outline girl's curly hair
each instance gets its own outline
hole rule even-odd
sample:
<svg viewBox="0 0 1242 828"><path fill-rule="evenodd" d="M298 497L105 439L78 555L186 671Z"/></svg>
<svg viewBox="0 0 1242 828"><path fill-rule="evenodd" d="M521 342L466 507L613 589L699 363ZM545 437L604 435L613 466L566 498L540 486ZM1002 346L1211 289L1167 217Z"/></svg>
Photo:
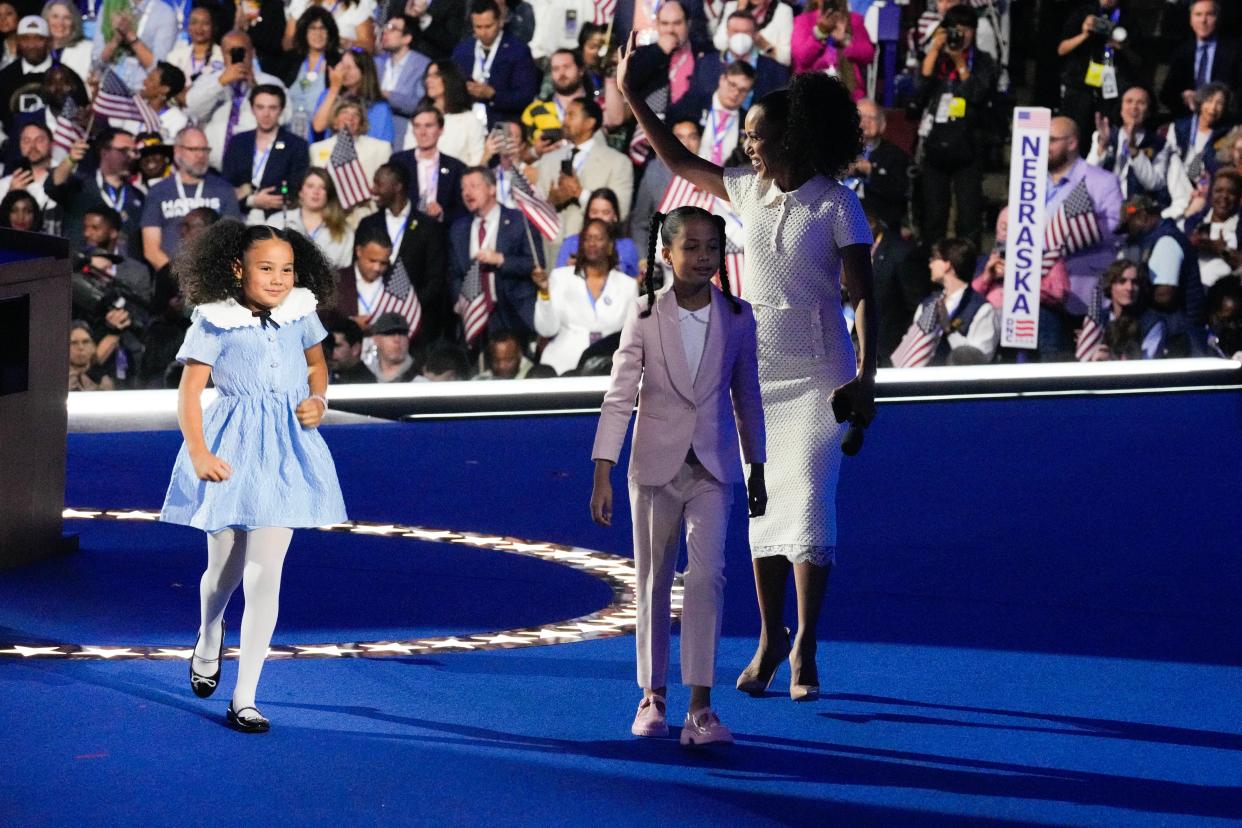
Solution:
<svg viewBox="0 0 1242 828"><path fill-rule="evenodd" d="M235 219L223 219L207 228L180 251L172 265L173 274L180 284L183 296L192 304L203 304L235 298L240 300L241 285L235 274L235 265L240 266L244 253L257 241L276 239L287 242L293 249L296 285L310 289L323 307L330 305L335 296L336 271L313 242L297 231L280 229L264 225L248 226Z"/></svg>
<svg viewBox="0 0 1242 828"><path fill-rule="evenodd" d="M780 131L778 154L795 168L801 159L809 159L817 173L834 178L839 177L861 151L862 137L860 120L856 105L847 89L838 78L817 72L796 75L787 88L771 92L758 101L765 115Z"/></svg>

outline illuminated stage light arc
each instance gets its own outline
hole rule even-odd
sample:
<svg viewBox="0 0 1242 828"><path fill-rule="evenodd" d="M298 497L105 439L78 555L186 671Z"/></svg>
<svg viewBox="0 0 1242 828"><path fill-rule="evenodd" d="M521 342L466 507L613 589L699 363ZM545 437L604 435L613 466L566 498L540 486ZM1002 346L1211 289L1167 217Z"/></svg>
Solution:
<svg viewBox="0 0 1242 828"><path fill-rule="evenodd" d="M534 558L584 572L605 582L612 591L612 601L606 607L586 615L542 625L457 636L422 637L400 640L292 645L272 644L267 658L382 658L444 652L508 649L566 643L626 635L634 631L637 615L634 560L585 548L477 533L371 522L353 521L342 524L323 527L318 530L368 536L400 537L418 541L466 545L474 548ZM0 642L0 657L26 658L114 660L145 659L163 660L190 659L193 647L177 646L56 644L48 642ZM138 509L105 510L69 508L62 513L65 520L92 520L158 521L158 512ZM672 592L672 617L680 617L683 596L682 577L679 572ZM225 658L237 658L237 648L226 648Z"/></svg>

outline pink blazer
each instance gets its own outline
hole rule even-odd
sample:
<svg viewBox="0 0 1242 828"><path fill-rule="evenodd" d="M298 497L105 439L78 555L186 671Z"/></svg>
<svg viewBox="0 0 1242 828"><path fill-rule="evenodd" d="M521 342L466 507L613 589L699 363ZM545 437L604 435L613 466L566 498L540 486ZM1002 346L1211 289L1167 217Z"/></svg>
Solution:
<svg viewBox="0 0 1242 828"><path fill-rule="evenodd" d="M819 10L810 10L800 14L795 18L791 42L792 67L795 74L817 71L826 71L829 67L838 65L838 50L824 41L818 41L813 32L820 15ZM852 35L850 44L842 52L843 56L854 62L855 84L853 99L858 100L866 95L865 71L875 56L875 47L867 33L862 15L852 11L850 15Z"/></svg>
<svg viewBox="0 0 1242 828"><path fill-rule="evenodd" d="M738 446L747 463L765 463L765 431L757 368L755 321L750 305L742 301L742 313L735 313L723 293L713 286L708 331L697 377L692 381L681 338L676 297L670 288L658 294L652 315L644 318L639 315L648 303L641 297L624 324L618 349L614 356L610 387L604 398L591 457L616 462L624 442L636 395L639 402L629 470L630 479L639 485L662 486L673 480L692 447L701 464L719 481L733 484L744 480Z"/></svg>

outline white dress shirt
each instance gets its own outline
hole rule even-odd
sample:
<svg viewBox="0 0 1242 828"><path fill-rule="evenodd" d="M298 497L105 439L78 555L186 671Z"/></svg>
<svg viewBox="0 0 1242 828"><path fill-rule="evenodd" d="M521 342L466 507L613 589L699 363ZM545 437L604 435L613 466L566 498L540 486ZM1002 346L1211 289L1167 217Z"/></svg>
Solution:
<svg viewBox="0 0 1242 828"><path fill-rule="evenodd" d="M355 276L358 301L358 311L360 315L369 315L373 312L383 290L383 279L379 278L371 282L367 282L355 266Z"/></svg>
<svg viewBox="0 0 1242 828"><path fill-rule="evenodd" d="M480 249L494 251L496 247L501 209L499 202L481 219L476 216L472 221L470 229L470 256L473 261ZM486 229L483 243L481 247L478 242L479 221L486 221Z"/></svg>
<svg viewBox="0 0 1242 828"><path fill-rule="evenodd" d="M710 317L711 307L710 303L697 311L692 311L679 307L678 312L679 328L692 382L696 379L705 345Z"/></svg>
<svg viewBox="0 0 1242 828"><path fill-rule="evenodd" d="M405 206L400 213L394 214L389 210L384 210L384 217L389 238L392 242L392 249L390 255L390 261L396 260L406 228L412 209L412 204L407 200Z"/></svg>

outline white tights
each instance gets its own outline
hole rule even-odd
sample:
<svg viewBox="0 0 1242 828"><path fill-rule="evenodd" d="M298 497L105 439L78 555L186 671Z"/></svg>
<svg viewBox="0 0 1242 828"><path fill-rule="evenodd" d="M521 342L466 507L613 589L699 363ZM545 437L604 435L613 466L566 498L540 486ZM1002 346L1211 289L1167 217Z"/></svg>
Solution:
<svg viewBox="0 0 1242 828"><path fill-rule="evenodd" d="M229 600L239 584L243 586L245 603L240 632L241 640L237 679L232 699L234 710L254 705L257 685L275 627L279 606L279 592L284 558L292 537L292 528L264 527L251 530L225 529L208 535L208 563L200 583L201 613L200 637L194 664L197 671L209 675L215 672L218 663L201 661L201 657L214 658L220 649L221 622Z"/></svg>

